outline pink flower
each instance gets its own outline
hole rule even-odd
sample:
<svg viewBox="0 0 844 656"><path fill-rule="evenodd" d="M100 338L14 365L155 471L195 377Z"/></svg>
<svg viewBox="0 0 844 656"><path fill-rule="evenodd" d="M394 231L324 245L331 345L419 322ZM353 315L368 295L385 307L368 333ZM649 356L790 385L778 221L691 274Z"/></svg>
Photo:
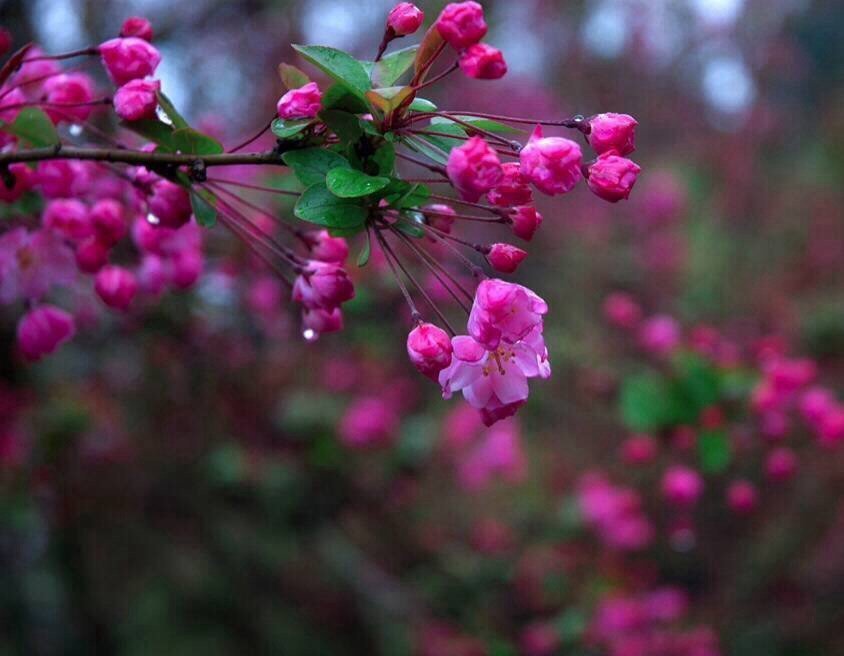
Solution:
<svg viewBox="0 0 844 656"><path fill-rule="evenodd" d="M202 252L197 248L189 248L177 251L171 258L171 267L169 279L170 285L177 290L183 290L188 289L196 283L203 270L204 262ZM189 223L185 227L195 224Z"/></svg>
<svg viewBox="0 0 844 656"><path fill-rule="evenodd" d="M302 330L308 340L312 341L318 338L321 334L341 331L344 326L343 314L339 307L329 310L318 308L312 309L304 308L302 312Z"/></svg>
<svg viewBox="0 0 844 656"><path fill-rule="evenodd" d="M544 300L525 287L497 279L489 279L481 282L478 286L468 323L469 334L478 342L493 351L502 342L513 344L526 338L537 326L541 335L542 316L547 314L548 307Z"/></svg>
<svg viewBox="0 0 844 656"><path fill-rule="evenodd" d="M74 199L57 199L48 202L43 212L42 222L45 227L55 231L70 240L80 241L92 235L93 228L88 209L82 202Z"/></svg>
<svg viewBox="0 0 844 656"><path fill-rule="evenodd" d="M440 204L430 204L422 208L422 211L428 224L434 228L449 235L452 226L455 220L456 211L448 205Z"/></svg>
<svg viewBox="0 0 844 656"><path fill-rule="evenodd" d="M24 107L27 102L27 98L20 88L15 87L10 90L3 86L0 90L4 95L0 100L0 119L8 123L14 122L20 112Z"/></svg>
<svg viewBox="0 0 844 656"><path fill-rule="evenodd" d="M149 210L159 221L159 225L169 228L179 228L190 221L192 210L189 192L182 186L164 179L160 179L152 185L151 194L148 199Z"/></svg>
<svg viewBox="0 0 844 656"><path fill-rule="evenodd" d="M58 123L62 121L85 121L91 114L94 106L81 104L92 101L94 94L93 84L89 76L81 73L71 73L52 77L45 82L44 87L47 96L46 100L48 104L43 107L45 111L54 123ZM79 104L79 106L51 106L52 103L74 105Z"/></svg>
<svg viewBox="0 0 844 656"><path fill-rule="evenodd" d="M464 200L475 202L484 194L497 186L503 178L503 170L497 154L494 150L483 138L477 136L469 139L462 145L452 149L446 167L449 178Z"/></svg>
<svg viewBox="0 0 844 656"><path fill-rule="evenodd" d="M488 193L487 198L491 204L501 207L510 207L530 204L533 199L529 181L521 174L521 165L517 162L507 162L502 164L503 176L499 184Z"/></svg>
<svg viewBox="0 0 844 656"><path fill-rule="evenodd" d="M153 30L150 21L143 17L134 16L126 19L123 24L120 31L120 36L125 38L128 37L136 37L149 42L153 41Z"/></svg>
<svg viewBox="0 0 844 656"><path fill-rule="evenodd" d="M655 439L649 435L636 435L627 439L622 445L622 455L625 462L632 465L642 465L652 462L656 456L658 451L658 445Z"/></svg>
<svg viewBox="0 0 844 656"><path fill-rule="evenodd" d="M521 172L527 178L542 192L549 195L568 193L582 177L581 169L582 153L578 144L568 139L557 137L543 137L542 126L537 126L528 143L520 152Z"/></svg>
<svg viewBox="0 0 844 656"><path fill-rule="evenodd" d="M642 309L632 296L623 292L615 292L608 295L605 300L603 306L603 313L608 322L620 328L629 329L635 328L642 319Z"/></svg>
<svg viewBox="0 0 844 656"><path fill-rule="evenodd" d="M835 408L837 403L835 397L830 390L822 387L814 387L805 391L801 397L798 405L800 413L804 420L809 424L814 427L821 425L825 416Z"/></svg>
<svg viewBox="0 0 844 656"><path fill-rule="evenodd" d="M17 331L17 338L18 344L25 357L31 361L36 361L44 356L52 353L60 346L72 338L75 332L75 323L73 317L62 310L51 305L40 305L24 315L18 324Z"/></svg>
<svg viewBox="0 0 844 656"><path fill-rule="evenodd" d="M501 79L507 72L507 65L500 50L482 42L470 46L460 54L459 65L464 74L471 78L488 80Z"/></svg>
<svg viewBox="0 0 844 656"><path fill-rule="evenodd" d="M515 246L505 243L496 243L491 246L490 252L486 256L490 264L496 271L504 273L513 273L527 256L527 252Z"/></svg>
<svg viewBox="0 0 844 656"><path fill-rule="evenodd" d="M69 284L74 278L76 273L72 251L59 236L47 229L29 232L23 227L10 230L0 236L0 303L10 303L19 299L28 300L39 300L55 285Z"/></svg>
<svg viewBox="0 0 844 656"><path fill-rule="evenodd" d="M631 160L617 155L612 150L599 156L597 160L589 167L587 183L591 191L601 198L610 202L616 202L628 198L640 172L641 168Z"/></svg>
<svg viewBox="0 0 844 656"><path fill-rule="evenodd" d="M43 50L36 46L27 51L26 58L34 61L23 63L12 79L12 84L22 89L27 96L34 98L41 96L45 82L53 75L60 73L61 67L57 61L49 59L41 59L45 54Z"/></svg>
<svg viewBox="0 0 844 656"><path fill-rule="evenodd" d="M499 412L504 408L521 405L528 397L528 379L534 377L550 377L550 367L541 333L538 329L524 339L511 344L502 344L492 351L469 336L457 336L452 339L453 356L451 364L440 372L439 379L444 398L448 399L455 391L461 391L467 402L477 409L491 412L490 419L500 419Z"/></svg>
<svg viewBox="0 0 844 656"><path fill-rule="evenodd" d="M334 237L326 230L320 230L306 233L305 237L310 247L310 255L313 259L340 265L343 264L348 256L349 251L348 244L345 238L341 237Z"/></svg>
<svg viewBox="0 0 844 656"><path fill-rule="evenodd" d="M340 440L347 446L353 448L368 448L388 445L395 439L399 424L399 419L393 406L382 398L372 396L358 399L351 404L342 418L339 427Z"/></svg>
<svg viewBox="0 0 844 656"><path fill-rule="evenodd" d="M727 504L732 512L743 515L748 514L754 511L758 504L758 494L754 485L748 481L740 479L732 482L727 489Z"/></svg>
<svg viewBox="0 0 844 656"><path fill-rule="evenodd" d="M689 507L695 505L703 492L703 481L700 475L694 470L684 466L676 465L666 471L662 479L661 488L664 498L672 505L680 507Z"/></svg>
<svg viewBox="0 0 844 656"><path fill-rule="evenodd" d="M79 270L85 273L95 273L108 263L109 247L94 237L90 237L76 246L75 258Z"/></svg>
<svg viewBox="0 0 844 656"><path fill-rule="evenodd" d="M407 352L412 363L421 373L434 381L438 380L439 372L451 363L452 345L447 333L437 326L429 323L422 323L410 332L407 339Z"/></svg>
<svg viewBox="0 0 844 656"><path fill-rule="evenodd" d="M113 98L113 103L116 114L121 118L127 121L155 118L158 103L157 94L160 90L160 81L151 79L132 79L117 90Z"/></svg>
<svg viewBox="0 0 844 656"><path fill-rule="evenodd" d="M145 40L135 37L110 39L99 46L99 50L104 65L111 79L117 86L121 86L134 79L144 78L153 75L161 60L161 56L157 49Z"/></svg>
<svg viewBox="0 0 844 656"><path fill-rule="evenodd" d="M104 303L113 309L124 310L128 309L138 290L137 280L132 272L119 266L106 266L100 270L95 279L95 291Z"/></svg>
<svg viewBox="0 0 844 656"><path fill-rule="evenodd" d="M635 129L638 123L633 117L626 114L604 113L592 117L589 121L590 131L588 137L589 143L598 155L613 150L619 155L624 157L635 150Z"/></svg>
<svg viewBox="0 0 844 656"><path fill-rule="evenodd" d="M4 182L0 179L0 200L9 203L17 201L25 193L32 187L34 175L29 167L23 163L15 163L8 166L9 173L13 176L14 182L11 188L7 187Z"/></svg>
<svg viewBox="0 0 844 656"><path fill-rule="evenodd" d="M144 254L142 258L141 263L136 272L136 276L140 290L147 294L156 296L164 291L167 277L165 264L161 257L151 254Z"/></svg>
<svg viewBox="0 0 844 656"><path fill-rule="evenodd" d="M457 3L449 3L442 11L436 22L436 27L441 37L456 50L462 50L478 42L486 35L488 28L484 19L483 7L476 2L469 1Z"/></svg>
<svg viewBox="0 0 844 656"><path fill-rule="evenodd" d="M499 423L491 428L482 439L481 443L471 451L459 465L458 480L463 488L470 491L478 491L487 485L494 476L499 476L512 484L523 479L526 473L527 463L521 444L521 436L515 419Z"/></svg>
<svg viewBox="0 0 844 656"><path fill-rule="evenodd" d="M527 241L531 240L542 222L543 218L533 205L524 205L513 208L510 215L512 232L518 237Z"/></svg>
<svg viewBox="0 0 844 656"><path fill-rule="evenodd" d="M596 532L602 541L610 548L633 551L646 547L653 539L654 529L642 510L641 498L635 490L615 486L601 474L591 473L582 477L578 485L577 494L577 501L585 520Z"/></svg>
<svg viewBox="0 0 844 656"><path fill-rule="evenodd" d="M322 94L318 86L315 82L310 82L299 88L290 90L281 97L277 104L277 111L279 118L286 119L298 119L311 118L317 115L321 108L321 104Z"/></svg>
<svg viewBox="0 0 844 656"><path fill-rule="evenodd" d="M797 457L793 450L786 447L781 447L773 450L769 453L765 463L765 471L769 479L775 482L784 482L792 478L797 471L798 463Z"/></svg>
<svg viewBox="0 0 844 656"><path fill-rule="evenodd" d="M41 191L48 198L72 198L84 193L90 185L90 166L83 162L72 160L41 161L36 169L35 180Z"/></svg>
<svg viewBox="0 0 844 656"><path fill-rule="evenodd" d="M840 443L844 438L844 408L837 404L827 412L822 419L818 428L818 436L820 444L827 447L832 447Z"/></svg>
<svg viewBox="0 0 844 656"><path fill-rule="evenodd" d="M297 277L294 283L292 294L293 300L300 303L309 309L320 309L331 310L354 297L354 287L343 268L335 264L323 262L316 260L309 260L304 269Z"/></svg>
<svg viewBox="0 0 844 656"><path fill-rule="evenodd" d="M401 2L394 7L390 12L387 19L387 26L392 29L395 35L400 36L404 36L412 34L417 31L424 21L424 12L410 2Z"/></svg>
<svg viewBox="0 0 844 656"><path fill-rule="evenodd" d="M639 341L642 348L655 355L662 356L669 354L679 345L681 338L680 327L675 319L667 315L657 315L644 322L639 331Z"/></svg>
<svg viewBox="0 0 844 656"><path fill-rule="evenodd" d="M114 245L126 236L128 232L128 226L124 217L123 207L118 201L111 199L103 199L96 202L90 210L90 215L93 225L94 233L98 240L107 245Z"/></svg>

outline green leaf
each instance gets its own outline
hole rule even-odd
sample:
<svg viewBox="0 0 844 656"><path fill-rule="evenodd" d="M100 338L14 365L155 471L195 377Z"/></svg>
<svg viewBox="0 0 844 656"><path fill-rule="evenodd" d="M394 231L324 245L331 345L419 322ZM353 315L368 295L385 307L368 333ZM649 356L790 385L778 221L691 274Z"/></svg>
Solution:
<svg viewBox="0 0 844 656"><path fill-rule="evenodd" d="M409 105L415 95L415 91L413 87L407 86L393 86L370 91L366 93L366 99L370 102L371 106L386 115Z"/></svg>
<svg viewBox="0 0 844 656"><path fill-rule="evenodd" d="M292 168L299 180L306 186L324 182L325 177L330 170L340 167L351 168L348 160L338 154L323 148L308 148L285 152L282 157L285 163Z"/></svg>
<svg viewBox="0 0 844 656"><path fill-rule="evenodd" d="M384 57L372 66L371 77L371 81L374 86L383 87L387 87L392 85L406 72L412 67L419 47L417 44L394 52Z"/></svg>
<svg viewBox="0 0 844 656"><path fill-rule="evenodd" d="M366 233L366 241L364 245L357 258L357 266L362 267L366 266L370 258L371 254L371 236L369 230Z"/></svg>
<svg viewBox="0 0 844 656"><path fill-rule="evenodd" d="M390 143L386 143L379 147L370 159L377 165L379 175L393 176L395 170L395 163L396 159L395 146Z"/></svg>
<svg viewBox="0 0 844 656"><path fill-rule="evenodd" d="M370 176L363 172L355 169L341 167L329 171L326 177L327 188L333 194L341 198L356 198L370 195L387 187L390 183L390 178Z"/></svg>
<svg viewBox="0 0 844 656"><path fill-rule="evenodd" d="M327 89L323 95L321 102L323 109L340 109L355 114L362 114L370 111L369 107L363 99L356 96L351 93L341 84L334 84Z"/></svg>
<svg viewBox="0 0 844 656"><path fill-rule="evenodd" d="M122 127L130 130L150 141L156 144L164 151L172 152L176 150L173 144L173 135L174 131L172 127L156 119L144 119L142 120L127 122L121 122Z"/></svg>
<svg viewBox="0 0 844 656"><path fill-rule="evenodd" d="M423 238L425 234L424 230L418 225L411 221L401 221L395 224L395 228L401 232L413 238Z"/></svg>
<svg viewBox="0 0 844 656"><path fill-rule="evenodd" d="M437 106L432 102L426 99L417 97L413 100L409 106L410 111L423 112L432 112L437 111Z"/></svg>
<svg viewBox="0 0 844 656"><path fill-rule="evenodd" d="M448 155L438 146L431 143L427 137L418 136L408 136L401 136L401 141L414 150L424 155L438 164L445 166L448 160Z"/></svg>
<svg viewBox="0 0 844 656"><path fill-rule="evenodd" d="M648 373L629 377L623 383L620 395L620 407L622 419L626 427L631 430L644 432L658 429L666 425L671 414L668 387L664 378L656 374Z"/></svg>
<svg viewBox="0 0 844 656"><path fill-rule="evenodd" d="M297 89L309 83L310 81L309 77L297 67L286 63L281 63L278 67L279 75L283 84L288 90Z"/></svg>
<svg viewBox="0 0 844 656"><path fill-rule="evenodd" d="M471 116L467 116L455 114L454 118L483 130L499 134L517 134L524 133L524 131L506 124L494 120ZM438 127L433 129L439 130L440 126L450 124L458 125L452 119L447 117L438 116L431 119L431 126L438 126Z"/></svg>
<svg viewBox="0 0 844 656"><path fill-rule="evenodd" d="M224 148L220 142L209 136L203 134L192 128L183 128L175 130L172 134L172 145L174 149L186 153L200 155L209 155L220 154L224 152Z"/></svg>
<svg viewBox="0 0 844 656"><path fill-rule="evenodd" d="M426 202L430 196L430 189L426 186L418 183L412 184L406 182L398 179L393 179L390 185L385 191L385 198L392 207L400 209L416 207Z"/></svg>
<svg viewBox="0 0 844 656"><path fill-rule="evenodd" d="M294 209L295 216L302 220L331 228L344 229L361 228L366 220L368 213L367 209L361 205L359 199L341 198L331 193L324 183L318 183L308 187L299 199Z"/></svg>
<svg viewBox="0 0 844 656"><path fill-rule="evenodd" d="M279 119L274 119L271 125L271 130L274 135L281 139L289 139L307 129L312 122L312 119L299 119L295 120Z"/></svg>
<svg viewBox="0 0 844 656"><path fill-rule="evenodd" d="M213 227L216 223L217 216L216 203L216 197L206 190L193 188L190 195L192 210L197 222L201 226L207 228Z"/></svg>
<svg viewBox="0 0 844 656"><path fill-rule="evenodd" d="M354 114L344 111L336 109L331 109L320 112L319 117L340 139L343 143L353 143L358 141L363 134L363 129L360 119Z"/></svg>
<svg viewBox="0 0 844 656"><path fill-rule="evenodd" d="M11 124L3 122L1 129L16 136L21 140L33 147L45 147L58 144L60 140L54 125L50 119L41 109L34 107L25 107L19 113L16 119Z"/></svg>
<svg viewBox="0 0 844 656"><path fill-rule="evenodd" d="M181 115L167 96L163 92L159 91L156 93L159 105L168 117L176 130L190 127L186 120Z"/></svg>
<svg viewBox="0 0 844 656"><path fill-rule="evenodd" d="M722 431L708 431L700 434L697 441L697 452L701 470L705 473L715 474L724 472L730 465L732 458L732 452L730 442L726 434Z"/></svg>
<svg viewBox="0 0 844 656"><path fill-rule="evenodd" d="M322 46L315 46L293 45L293 48L307 60L325 73L335 81L344 86L353 94L362 99L371 86L368 73L363 65L347 53L330 47Z"/></svg>

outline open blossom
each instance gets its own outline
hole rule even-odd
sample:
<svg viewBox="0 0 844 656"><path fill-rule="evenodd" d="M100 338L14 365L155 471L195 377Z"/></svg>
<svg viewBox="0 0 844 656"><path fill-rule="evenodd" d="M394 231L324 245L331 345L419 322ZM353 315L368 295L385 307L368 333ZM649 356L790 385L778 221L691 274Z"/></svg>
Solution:
<svg viewBox="0 0 844 656"><path fill-rule="evenodd" d="M137 293L138 285L134 274L127 269L117 266L108 266L101 269L95 278L95 291L105 304L115 309L126 310L129 306Z"/></svg>
<svg viewBox="0 0 844 656"><path fill-rule="evenodd" d="M321 104L322 94L318 86L315 82L310 82L299 88L290 90L281 97L277 104L277 113L280 119L301 119L314 117L321 109Z"/></svg>
<svg viewBox="0 0 844 656"><path fill-rule="evenodd" d="M314 260L309 260L304 268L303 272L298 275L294 283L292 294L293 300L300 303L308 309L320 309L331 310L354 297L354 287L343 268L335 264Z"/></svg>
<svg viewBox="0 0 844 656"><path fill-rule="evenodd" d="M531 240L542 222L543 218L533 205L524 205L513 208L510 214L511 226L514 235L527 241Z"/></svg>
<svg viewBox="0 0 844 656"><path fill-rule="evenodd" d="M0 236L0 303L10 303L20 299L25 300L39 300L54 286L67 284L73 280L76 273L74 265L73 252L61 238L48 228L30 232L22 227L10 230Z"/></svg>
<svg viewBox="0 0 844 656"><path fill-rule="evenodd" d="M516 162L506 162L501 165L503 175L498 185L487 193L487 200L492 204L501 207L509 207L526 205L532 202L533 198L529 182L522 174L520 164Z"/></svg>
<svg viewBox="0 0 844 656"><path fill-rule="evenodd" d="M407 339L407 350L410 360L421 373L437 382L439 372L450 364L452 351L451 341L445 331L431 323L422 323L410 332Z"/></svg>
<svg viewBox="0 0 844 656"><path fill-rule="evenodd" d="M47 103L43 109L55 124L61 121L86 121L93 110L93 106L81 104L92 102L94 95L93 82L89 76L82 73L71 73L50 77L44 84ZM56 106L52 104L61 105L67 104L69 106Z"/></svg>
<svg viewBox="0 0 844 656"><path fill-rule="evenodd" d="M550 366L540 328L536 327L531 334L525 335L524 339L508 344L503 343L491 351L468 335L457 336L452 339L453 358L451 364L440 372L439 379L444 398L449 399L454 392L462 391L464 397L471 406L481 411L488 426L501 418L511 415L528 398L528 378L539 377L546 378L550 376Z"/></svg>
<svg viewBox="0 0 844 656"><path fill-rule="evenodd" d="M327 230L320 230L306 233L305 238L308 242L310 250L310 254L312 258L320 261L338 264L343 264L348 256L349 251L348 244L345 238L331 236Z"/></svg>
<svg viewBox="0 0 844 656"><path fill-rule="evenodd" d="M560 137L544 137L541 126L537 126L528 143L520 152L521 172L527 178L542 192L549 195L569 193L581 178L582 152L579 145L573 141Z"/></svg>
<svg viewBox="0 0 844 656"><path fill-rule="evenodd" d="M589 143L598 155L611 151L615 151L617 155L626 156L635 150L635 129L638 123L633 117L626 114L604 113L589 118L589 125L590 131L588 137Z"/></svg>
<svg viewBox="0 0 844 656"><path fill-rule="evenodd" d="M436 23L436 27L441 37L455 49L462 50L478 42L486 35L488 28L484 18L483 8L479 3L472 1L449 3L442 11Z"/></svg>
<svg viewBox="0 0 844 656"><path fill-rule="evenodd" d="M600 156L589 168L587 182L591 191L601 198L610 202L616 202L628 198L640 172L641 168L631 160L617 155L614 151L608 151Z"/></svg>
<svg viewBox="0 0 844 656"><path fill-rule="evenodd" d="M460 54L459 63L460 68L469 78L491 80L502 78L507 72L507 65L500 50L484 43L479 43L470 46Z"/></svg>
<svg viewBox="0 0 844 656"><path fill-rule="evenodd" d="M135 121L143 119L154 118L158 103L157 94L160 90L160 81L151 79L134 79L121 86L114 95L113 102L115 113L121 118L127 121Z"/></svg>
<svg viewBox="0 0 844 656"><path fill-rule="evenodd" d="M519 248L509 244L503 243L496 243L491 246L490 252L486 256L490 264L496 271L504 273L513 273L527 256L527 252Z"/></svg>
<svg viewBox="0 0 844 656"><path fill-rule="evenodd" d="M400 36L404 36L412 34L417 31L424 21L424 12L411 2L401 2L394 7L390 12L387 19L387 26L392 29L395 35Z"/></svg>
<svg viewBox="0 0 844 656"><path fill-rule="evenodd" d="M468 333L478 342L493 351L502 342L513 344L524 339L537 327L541 328L543 317L548 311L548 307L544 300L530 290L520 285L497 279L489 279L481 282L478 286L468 322Z"/></svg>
<svg viewBox="0 0 844 656"><path fill-rule="evenodd" d="M503 178L502 166L497 154L491 146L482 138L477 136L469 139L461 146L452 149L447 164L448 177L460 193L464 200L475 202L484 194L497 186Z"/></svg>
<svg viewBox="0 0 844 656"><path fill-rule="evenodd" d="M161 56L157 49L145 40L135 37L110 39L99 46L100 54L104 65L111 79L116 85L121 86L134 79L144 78L153 75L161 60Z"/></svg>
<svg viewBox="0 0 844 656"><path fill-rule="evenodd" d="M136 37L151 42L153 38L153 31L150 21L143 17L134 16L126 19L121 27L120 34L121 37Z"/></svg>
<svg viewBox="0 0 844 656"><path fill-rule="evenodd" d="M52 305L41 305L26 313L19 321L17 329L17 342L25 357L30 361L34 361L52 353L60 346L73 337L75 330L75 323L73 317L66 312Z"/></svg>

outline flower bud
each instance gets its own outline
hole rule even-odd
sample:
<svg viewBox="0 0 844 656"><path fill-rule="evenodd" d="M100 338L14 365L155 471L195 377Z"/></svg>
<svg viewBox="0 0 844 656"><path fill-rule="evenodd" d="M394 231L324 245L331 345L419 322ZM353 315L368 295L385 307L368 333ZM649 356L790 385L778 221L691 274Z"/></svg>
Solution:
<svg viewBox="0 0 844 656"><path fill-rule="evenodd" d="M727 490L727 503L730 510L736 514L745 515L753 512L756 508L758 504L758 494L756 489L753 484L745 480L736 480L731 483Z"/></svg>
<svg viewBox="0 0 844 656"><path fill-rule="evenodd" d="M95 291L104 303L112 308L120 310L127 310L137 292L138 287L136 277L130 270L114 265L102 268L97 275L95 281Z"/></svg>
<svg viewBox="0 0 844 656"><path fill-rule="evenodd" d="M43 212L42 221L45 227L59 233L66 238L75 241L80 241L92 235L92 226L89 212L86 206L80 201L73 199L58 199L48 202Z"/></svg>
<svg viewBox="0 0 844 656"><path fill-rule="evenodd" d="M151 194L148 200L149 211L159 220L161 226L171 228L178 228L187 223L191 218L192 208L189 195L186 189L168 180L160 179L153 184Z"/></svg>
<svg viewBox="0 0 844 656"><path fill-rule="evenodd" d="M10 203L16 201L32 187L34 177L30 168L25 163L16 163L9 165L8 170L14 181L11 187L7 187L4 181L0 179L0 201Z"/></svg>
<svg viewBox="0 0 844 656"><path fill-rule="evenodd" d="M114 245L126 236L128 229L123 212L123 206L118 201L111 199L102 199L94 204L90 211L90 215L94 232L98 240L106 245Z"/></svg>
<svg viewBox="0 0 844 656"><path fill-rule="evenodd" d="M99 50L104 65L111 79L116 85L121 86L132 80L151 76L155 71L161 60L161 56L156 48L143 39L135 37L110 39L99 46Z"/></svg>
<svg viewBox="0 0 844 656"><path fill-rule="evenodd" d="M518 207L513 208L510 215L512 232L518 237L526 241L530 241L541 224L543 219L542 215L531 205L523 205Z"/></svg>
<svg viewBox="0 0 844 656"><path fill-rule="evenodd" d="M631 191L641 170L641 168L631 160L617 155L610 151L599 156L597 160L589 167L588 184L591 191L602 199L613 202L628 198Z"/></svg>
<svg viewBox="0 0 844 656"><path fill-rule="evenodd" d="M164 262L159 256L151 254L144 254L139 268L136 274L140 290L147 294L153 295L157 295L163 292L166 282L166 272Z"/></svg>
<svg viewBox="0 0 844 656"><path fill-rule="evenodd" d="M75 257L78 268L84 273L95 273L107 264L109 252L108 246L99 241L96 237L90 237L79 244L76 249Z"/></svg>
<svg viewBox="0 0 844 656"><path fill-rule="evenodd" d="M797 471L798 463L796 454L790 448L784 447L773 449L769 454L765 462L765 472L769 479L775 482L784 482L792 478Z"/></svg>
<svg viewBox="0 0 844 656"><path fill-rule="evenodd" d="M617 155L625 156L635 151L635 129L638 123L633 117L626 114L604 113L592 117L589 121L590 131L588 137L588 141L597 154L602 154L609 151L614 150Z"/></svg>
<svg viewBox="0 0 844 656"><path fill-rule="evenodd" d="M150 42L153 40L153 32L151 24L147 19L143 17L134 16L126 19L121 28L120 37L135 37Z"/></svg>
<svg viewBox="0 0 844 656"><path fill-rule="evenodd" d="M634 435L627 439L622 445L622 457L625 463L632 465L642 465L652 462L656 456L658 451L658 443L651 435Z"/></svg>
<svg viewBox="0 0 844 656"><path fill-rule="evenodd" d="M521 172L527 178L542 192L549 195L563 194L570 191L582 177L581 169L582 153L578 144L568 139L557 137L543 137L542 126L537 126L528 143L520 152Z"/></svg>
<svg viewBox="0 0 844 656"><path fill-rule="evenodd" d="M395 36L404 36L412 34L417 31L424 21L424 12L410 2L401 2L392 9L389 14L387 20L387 26L392 29Z"/></svg>
<svg viewBox="0 0 844 656"><path fill-rule="evenodd" d="M57 160L53 161L45 161L38 164L35 176L35 181L43 195L49 198L69 198L77 196L87 190L90 182L89 168L85 162L70 160Z"/></svg>
<svg viewBox="0 0 844 656"><path fill-rule="evenodd" d="M34 361L53 352L60 346L71 338L75 332L75 323L73 317L66 312L51 305L40 305L23 316L18 324L17 331L17 342L25 357L30 361Z"/></svg>
<svg viewBox="0 0 844 656"><path fill-rule="evenodd" d="M170 275L170 283L173 288L180 290L186 290L193 286L199 278L202 272L204 265L204 260L201 251L194 249L186 249L178 252L172 259L172 267Z"/></svg>
<svg viewBox="0 0 844 656"><path fill-rule="evenodd" d="M407 339L407 350L409 358L418 371L427 377L436 382L440 371L448 366L451 362L452 347L451 340L446 332L435 325L428 323L422 323L410 332Z"/></svg>
<svg viewBox="0 0 844 656"><path fill-rule="evenodd" d="M319 309L310 309L304 308L302 312L302 329L304 334L309 334L313 340L321 334L341 331L344 326L342 310L338 307L331 310Z"/></svg>
<svg viewBox="0 0 844 656"><path fill-rule="evenodd" d="M349 250L346 239L342 237L333 237L327 230L311 231L305 235L310 245L310 254L313 259L321 261L342 265L348 256Z"/></svg>
<svg viewBox="0 0 844 656"><path fill-rule="evenodd" d="M93 106L81 104L92 101L94 94L93 84L90 77L82 73L64 74L49 78L44 85L47 98L44 110L53 122L57 124L62 121L77 121L81 122L87 120L93 110ZM52 106L53 102L58 105L66 104L70 105L77 104L79 106Z"/></svg>
<svg viewBox="0 0 844 656"><path fill-rule="evenodd" d="M486 257L492 267L497 271L504 273L513 273L527 256L527 252L517 247L504 243L496 243L491 246L490 251Z"/></svg>
<svg viewBox="0 0 844 656"><path fill-rule="evenodd" d="M662 493L667 502L675 506L682 507L689 507L695 505L703 491L703 481L700 475L694 470L684 466L677 465L670 468L664 474L661 485Z"/></svg>
<svg viewBox="0 0 844 656"><path fill-rule="evenodd" d="M331 310L354 297L354 287L343 268L335 264L323 262L316 260L309 260L304 270L295 280L292 293L293 300L300 303L309 309L320 309Z"/></svg>
<svg viewBox="0 0 844 656"><path fill-rule="evenodd" d="M277 104L277 111L279 118L286 119L298 119L311 118L317 115L321 108L321 104L322 94L318 86L315 82L310 82L299 88L290 90L281 97Z"/></svg>
<svg viewBox="0 0 844 656"><path fill-rule="evenodd" d="M533 200L529 180L522 175L520 163L516 162L507 162L502 164L503 177L498 185L488 193L487 198L491 204L501 207L510 207L530 204Z"/></svg>
<svg viewBox="0 0 844 656"><path fill-rule="evenodd" d="M502 167L497 154L483 138L475 136L471 138L461 146L452 149L446 167L449 179L461 195L464 200L475 202L483 195L498 185L503 177Z"/></svg>
<svg viewBox="0 0 844 656"><path fill-rule="evenodd" d="M160 90L160 81L151 79L134 79L121 86L116 92L113 98L114 110L119 117L127 121L134 121L155 118L158 101L156 93Z"/></svg>
<svg viewBox="0 0 844 656"><path fill-rule="evenodd" d="M462 50L478 42L486 35L488 28L484 19L483 8L477 2L469 1L457 3L449 3L442 11L436 22L436 27L441 37L456 50Z"/></svg>
<svg viewBox="0 0 844 656"><path fill-rule="evenodd" d="M434 228L444 233L449 234L455 219L456 212L452 207L442 204L430 204L422 208L422 211L428 224Z"/></svg>
<svg viewBox="0 0 844 656"><path fill-rule="evenodd" d="M488 80L501 79L507 72L507 66L501 51L487 44L479 43L470 46L460 54L459 65L464 74L471 78Z"/></svg>
<svg viewBox="0 0 844 656"><path fill-rule="evenodd" d="M623 292L614 292L607 296L603 305L603 312L607 321L617 327L627 329L631 329L637 326L642 318L642 309L632 296Z"/></svg>
<svg viewBox="0 0 844 656"><path fill-rule="evenodd" d="M660 356L669 354L679 345L681 338L680 328L676 320L666 315L658 315L647 320L641 327L639 334L639 340L642 348L649 352Z"/></svg>

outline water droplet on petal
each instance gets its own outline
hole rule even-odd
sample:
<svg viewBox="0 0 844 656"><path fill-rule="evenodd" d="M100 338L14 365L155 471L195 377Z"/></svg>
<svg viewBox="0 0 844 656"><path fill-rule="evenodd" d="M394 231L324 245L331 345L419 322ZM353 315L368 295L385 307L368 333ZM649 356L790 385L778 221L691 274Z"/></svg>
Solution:
<svg viewBox="0 0 844 656"><path fill-rule="evenodd" d="M69 128L69 132L71 136L75 137L79 137L83 132L83 127L78 124L72 124Z"/></svg>
<svg viewBox="0 0 844 656"><path fill-rule="evenodd" d="M314 330L310 328L308 328L303 331L303 338L308 342L316 342L319 338L319 333Z"/></svg>
<svg viewBox="0 0 844 656"><path fill-rule="evenodd" d="M156 226L160 224L160 219L152 213L148 213L147 217L146 218L147 222L151 224L152 225L156 225Z"/></svg>

